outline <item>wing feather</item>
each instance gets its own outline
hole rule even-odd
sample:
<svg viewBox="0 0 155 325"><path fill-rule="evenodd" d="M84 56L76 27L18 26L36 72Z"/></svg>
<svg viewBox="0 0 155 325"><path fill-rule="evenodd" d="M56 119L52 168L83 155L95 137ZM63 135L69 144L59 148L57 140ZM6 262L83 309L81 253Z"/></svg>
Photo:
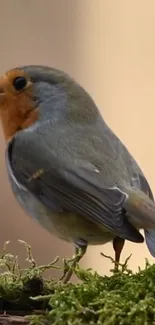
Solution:
<svg viewBox="0 0 155 325"><path fill-rule="evenodd" d="M77 215L81 215L89 220L106 228L115 235L134 242L143 242L143 237L128 221L124 213L124 203L126 199L126 194L116 187L110 188L103 188L104 180L101 174L96 172L93 165L91 170L88 162L89 169L85 161L82 167L82 160L80 166L68 163L65 159L60 161L58 158L53 155L51 150L46 147L46 151L42 141L38 143L31 138L31 142L25 140L24 147L21 141L18 141L18 137L16 137L9 142L6 154L7 163L9 166L11 172L19 183L34 194L42 203L52 209L53 201L64 211L76 213ZM34 177L40 169L43 171L38 177Z"/></svg>

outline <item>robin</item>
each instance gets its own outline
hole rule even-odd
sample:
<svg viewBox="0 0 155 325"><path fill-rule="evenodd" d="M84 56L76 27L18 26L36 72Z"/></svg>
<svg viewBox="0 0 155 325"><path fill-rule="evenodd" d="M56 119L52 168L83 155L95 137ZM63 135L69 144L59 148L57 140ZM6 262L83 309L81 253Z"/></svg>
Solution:
<svg viewBox="0 0 155 325"><path fill-rule="evenodd" d="M50 232L67 241L74 243L76 252L73 265L80 261L86 250L88 245L100 245L112 241L115 252L115 260L117 268L125 240L141 244L145 240L151 255L155 257L155 204L150 187L143 173L127 149L107 125L89 94L76 82L62 71L48 67L35 65L15 68L7 72L0 80L0 116L6 142L6 162L8 174L12 189L19 203L30 216L35 219ZM70 279L72 272L71 268L64 278L64 284ZM144 229L144 236L139 232Z"/></svg>

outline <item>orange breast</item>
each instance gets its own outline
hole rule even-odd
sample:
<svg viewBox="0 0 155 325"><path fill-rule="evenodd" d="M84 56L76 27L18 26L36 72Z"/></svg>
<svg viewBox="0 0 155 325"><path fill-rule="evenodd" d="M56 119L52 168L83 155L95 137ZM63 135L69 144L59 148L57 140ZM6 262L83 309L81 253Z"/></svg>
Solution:
<svg viewBox="0 0 155 325"><path fill-rule="evenodd" d="M24 92L20 97L16 98L11 98L13 97L8 95L4 102L2 108L0 103L0 116L5 138L7 140L11 137L17 132L22 129L24 129L33 124L38 118L38 109L33 107L35 106L34 105L31 98L26 96L25 96Z"/></svg>

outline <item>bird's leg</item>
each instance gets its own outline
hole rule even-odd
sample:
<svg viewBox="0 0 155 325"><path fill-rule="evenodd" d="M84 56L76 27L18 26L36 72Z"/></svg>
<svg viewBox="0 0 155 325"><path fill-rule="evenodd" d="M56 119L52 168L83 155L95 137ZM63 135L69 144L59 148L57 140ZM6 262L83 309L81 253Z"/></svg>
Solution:
<svg viewBox="0 0 155 325"><path fill-rule="evenodd" d="M113 246L115 253L115 270L118 270L118 268L120 260L121 253L124 246L125 240L119 237L115 237L113 241Z"/></svg>
<svg viewBox="0 0 155 325"><path fill-rule="evenodd" d="M75 256L70 260L66 262L67 266L67 267L66 271L64 268L64 274L62 278L61 277L61 281L63 278L63 283L66 284L70 279L73 273L73 271L76 266L85 254L87 249L87 245L84 245L80 246L76 244L75 245ZM69 268L68 270L68 262L72 262L72 263Z"/></svg>

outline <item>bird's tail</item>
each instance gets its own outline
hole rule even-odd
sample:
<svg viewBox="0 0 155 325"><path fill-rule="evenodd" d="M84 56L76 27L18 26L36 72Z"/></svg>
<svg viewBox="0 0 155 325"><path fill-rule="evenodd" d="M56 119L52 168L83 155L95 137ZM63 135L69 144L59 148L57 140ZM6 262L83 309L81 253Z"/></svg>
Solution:
<svg viewBox="0 0 155 325"><path fill-rule="evenodd" d="M142 229L144 229L144 233L147 246L152 256L155 257L155 202L152 201L145 193L140 190L136 188L129 188L125 189L125 191L128 196L124 206L127 213L129 217L129 221L137 228Z"/></svg>
<svg viewBox="0 0 155 325"><path fill-rule="evenodd" d="M152 256L155 257L155 229L144 229L145 238L147 246Z"/></svg>

